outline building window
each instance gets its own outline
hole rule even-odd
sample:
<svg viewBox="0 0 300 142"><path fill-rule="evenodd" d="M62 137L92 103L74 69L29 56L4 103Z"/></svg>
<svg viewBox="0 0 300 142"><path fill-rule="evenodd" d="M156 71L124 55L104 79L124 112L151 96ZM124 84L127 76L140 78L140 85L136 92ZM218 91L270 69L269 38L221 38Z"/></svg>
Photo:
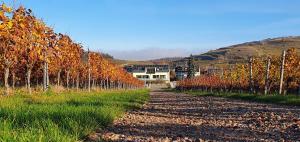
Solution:
<svg viewBox="0 0 300 142"><path fill-rule="evenodd" d="M147 68L147 74L155 74L155 68Z"/></svg>
<svg viewBox="0 0 300 142"><path fill-rule="evenodd" d="M153 79L159 79L159 75L153 75Z"/></svg>
<svg viewBox="0 0 300 142"><path fill-rule="evenodd" d="M136 78L141 79L149 79L149 75L136 75Z"/></svg>
<svg viewBox="0 0 300 142"><path fill-rule="evenodd" d="M166 79L166 75L160 75L160 79Z"/></svg>
<svg viewBox="0 0 300 142"><path fill-rule="evenodd" d="M149 75L143 75L144 80L145 79L149 79Z"/></svg>

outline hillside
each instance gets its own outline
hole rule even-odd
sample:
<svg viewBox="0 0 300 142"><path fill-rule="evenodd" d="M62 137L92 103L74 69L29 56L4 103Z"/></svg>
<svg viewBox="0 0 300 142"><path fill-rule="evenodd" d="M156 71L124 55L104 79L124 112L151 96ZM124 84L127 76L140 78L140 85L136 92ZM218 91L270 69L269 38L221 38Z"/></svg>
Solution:
<svg viewBox="0 0 300 142"><path fill-rule="evenodd" d="M244 61L247 59L251 56L260 57L267 56L280 55L282 52L282 50L294 47L300 54L300 36L294 36L292 37L286 37L267 39L259 41L247 42L248 43L239 44L227 47L216 49L218 50L213 50L203 54L197 55L195 57L198 61L212 63L217 62L221 63L222 62L227 62L225 63L232 62Z"/></svg>
<svg viewBox="0 0 300 142"><path fill-rule="evenodd" d="M153 62L149 61L137 61L125 60L115 59L111 61L114 62L116 64L121 65L119 66L132 65L142 65L155 64Z"/></svg>
<svg viewBox="0 0 300 142"><path fill-rule="evenodd" d="M221 48L197 55L193 55L196 60L196 63L202 66L206 66L212 64L223 64L240 62L244 62L251 56L257 57L276 56L281 56L282 50L295 47L300 55L300 36L291 36L288 37L271 38L259 41L254 41L230 46ZM177 64L181 64L186 61L186 58L176 57L171 58L164 58L152 60L142 61L133 61L113 59L114 63L122 65L135 64L142 64L140 65L149 64L169 64L173 66L173 68Z"/></svg>
<svg viewBox="0 0 300 142"><path fill-rule="evenodd" d="M136 61L126 60L114 59L112 60L113 62L122 66L127 65L148 65L163 64L169 64L175 61L183 59L183 57L166 57L168 58L163 58L151 60L141 61Z"/></svg>

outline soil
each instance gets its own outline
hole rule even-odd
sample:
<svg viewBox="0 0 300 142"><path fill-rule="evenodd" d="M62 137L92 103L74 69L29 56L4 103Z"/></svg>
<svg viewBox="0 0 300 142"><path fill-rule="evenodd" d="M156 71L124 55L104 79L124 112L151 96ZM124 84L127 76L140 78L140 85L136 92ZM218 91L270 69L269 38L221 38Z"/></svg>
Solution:
<svg viewBox="0 0 300 142"><path fill-rule="evenodd" d="M94 133L90 137L95 139L100 138L106 141L150 142L184 142L221 141L300 141L300 108L291 106L283 106L271 104L258 103L215 97L197 97L185 94L159 91L153 91L149 102L141 109L130 111L126 113L123 117L117 120L105 130Z"/></svg>

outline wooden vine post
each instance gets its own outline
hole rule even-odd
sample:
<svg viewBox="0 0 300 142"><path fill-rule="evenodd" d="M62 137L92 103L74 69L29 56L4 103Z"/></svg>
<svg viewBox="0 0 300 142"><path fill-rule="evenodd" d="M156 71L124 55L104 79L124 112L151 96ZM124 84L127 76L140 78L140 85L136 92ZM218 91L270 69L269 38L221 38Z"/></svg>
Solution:
<svg viewBox="0 0 300 142"><path fill-rule="evenodd" d="M76 90L79 91L80 80L79 75L78 73L77 75L76 79L77 77L76 82Z"/></svg>
<svg viewBox="0 0 300 142"><path fill-rule="evenodd" d="M9 95L10 91L8 80L9 78L9 69L10 68L6 67L4 72L5 84L4 82L5 90L5 95Z"/></svg>
<svg viewBox="0 0 300 142"><path fill-rule="evenodd" d="M268 58L267 63L266 70L265 81L264 94L267 95L268 94L269 82L269 74L270 70L271 60L272 59Z"/></svg>
<svg viewBox="0 0 300 142"><path fill-rule="evenodd" d="M233 68L232 70L232 64L230 64L229 67L229 75L230 83L229 88L230 86L230 92L233 90L231 90L233 83L232 72ZM225 88L225 92L227 90L227 86L225 86L224 90Z"/></svg>
<svg viewBox="0 0 300 142"><path fill-rule="evenodd" d="M47 91L49 85L48 82L49 84L48 77L48 69L47 54L47 50L45 46L43 52L44 60L43 75L43 91Z"/></svg>
<svg viewBox="0 0 300 142"><path fill-rule="evenodd" d="M89 56L90 53L88 48L88 92L92 91L91 90L91 74L90 61L90 54Z"/></svg>
<svg viewBox="0 0 300 142"><path fill-rule="evenodd" d="M285 61L286 51L284 50L282 54L281 64L280 75L280 83L279 94L282 95L283 91L283 85L284 75L284 71Z"/></svg>
<svg viewBox="0 0 300 142"><path fill-rule="evenodd" d="M249 81L250 93L253 93L253 57L250 57L249 60Z"/></svg>

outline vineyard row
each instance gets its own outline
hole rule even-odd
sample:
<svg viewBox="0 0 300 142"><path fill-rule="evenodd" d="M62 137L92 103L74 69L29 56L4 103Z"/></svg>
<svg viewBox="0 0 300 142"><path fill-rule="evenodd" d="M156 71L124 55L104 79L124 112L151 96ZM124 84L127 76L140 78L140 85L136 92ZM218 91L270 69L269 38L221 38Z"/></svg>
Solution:
<svg viewBox="0 0 300 142"><path fill-rule="evenodd" d="M13 88L26 86L30 94L31 92L31 86L43 85L43 89L47 90L49 84L54 84L68 88L74 87L78 89L82 88L86 88L89 90L94 87L100 87L105 89L112 88L134 88L143 86L143 82L137 80L121 68L103 57L100 53L84 51L82 45L73 41L68 35L55 33L52 28L48 27L43 21L35 17L30 9L22 7L15 9L13 9L3 4L0 7L0 63L1 67L0 72L0 78L5 81L0 83L5 86L5 94L9 94L12 87Z"/></svg>
<svg viewBox="0 0 300 142"><path fill-rule="evenodd" d="M182 90L197 89L208 91L245 92L265 94L271 94L269 93L280 94L300 94L300 57L297 52L295 48L291 48L283 52L282 56L276 56L261 58L263 57L250 57L248 64L242 63L233 65L229 65L223 68L220 68L218 72L208 75L202 75L198 77L183 80L178 82L178 86L177 88Z"/></svg>

